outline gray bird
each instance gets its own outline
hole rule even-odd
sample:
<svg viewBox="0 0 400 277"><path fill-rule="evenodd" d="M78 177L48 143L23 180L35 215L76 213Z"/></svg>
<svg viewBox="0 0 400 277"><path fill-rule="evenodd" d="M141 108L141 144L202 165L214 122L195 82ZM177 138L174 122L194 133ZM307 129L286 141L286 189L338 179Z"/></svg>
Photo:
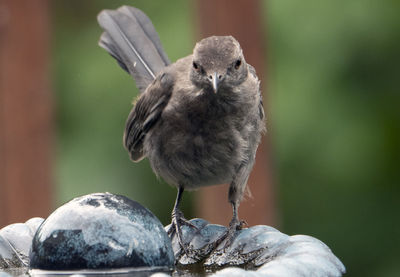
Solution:
<svg viewBox="0 0 400 277"><path fill-rule="evenodd" d="M228 199L233 208L233 215L226 238L228 243L233 237L236 231L241 228L243 223L238 217L238 208L243 196L248 178L254 163L256 152L265 124L259 80L253 67L246 62L239 44L232 36L214 36L206 38L197 43L192 54L171 64L162 47L157 33L148 17L141 10L128 6L123 6L116 10L103 10L98 16L98 22L104 30L99 43L104 48L115 58L123 69L133 76L141 93L127 119L123 140L132 160L137 162L147 156L154 172L168 183L177 187L178 191L172 214L171 233L175 232L183 249L181 224L191 225L183 216L179 206L183 191L196 189L205 186L230 183Z"/></svg>

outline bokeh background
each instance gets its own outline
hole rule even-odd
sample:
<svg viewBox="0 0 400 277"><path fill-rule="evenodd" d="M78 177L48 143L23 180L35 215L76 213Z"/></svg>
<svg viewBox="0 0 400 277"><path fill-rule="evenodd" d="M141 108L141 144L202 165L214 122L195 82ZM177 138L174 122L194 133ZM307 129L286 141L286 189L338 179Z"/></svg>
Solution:
<svg viewBox="0 0 400 277"><path fill-rule="evenodd" d="M265 56L263 81L267 116L269 155L272 162L275 210L275 227L288 234L307 234L323 240L347 267L348 276L400 276L400 157L400 2L395 0L321 1L317 0L297 1L261 0L262 25ZM147 1L143 0L127 1L69 1L53 0L49 5L50 23L49 73L54 106L53 173L53 209L76 196L99 191L109 191L137 199L156 214L164 224L168 223L176 190L154 176L147 161L133 165L122 145L122 135L126 118L137 90L130 76L121 70L113 59L96 44L102 31L96 21L97 12L105 8L116 8L124 4L133 5L143 10L152 19L167 53L172 61L191 53L194 43L199 39L197 5L194 1ZM183 210L188 218L196 215L193 201L196 193L185 193ZM5 17L0 11L0 27ZM230 13L228 5L225 12Z"/></svg>

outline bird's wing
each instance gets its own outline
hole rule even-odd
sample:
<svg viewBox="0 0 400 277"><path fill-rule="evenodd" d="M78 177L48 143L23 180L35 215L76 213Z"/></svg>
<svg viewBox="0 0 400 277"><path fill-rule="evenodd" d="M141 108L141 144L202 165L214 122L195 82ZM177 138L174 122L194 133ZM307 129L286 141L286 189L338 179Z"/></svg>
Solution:
<svg viewBox="0 0 400 277"><path fill-rule="evenodd" d="M249 64L248 63L248 68L250 73L258 82L258 89L260 98L259 107L258 105L259 111L259 115L261 120L264 120L265 115L263 105L263 100L262 93L260 85L260 82L256 74L256 71L254 67Z"/></svg>
<svg viewBox="0 0 400 277"><path fill-rule="evenodd" d="M172 76L166 72L158 76L149 86L146 90L138 99L135 105L132 109L127 120L123 139L125 148L127 149L130 154L131 159L134 161L139 161L143 158L145 154L143 151L143 143L146 135L149 131L158 121L164 109L168 103L171 97L174 83Z"/></svg>

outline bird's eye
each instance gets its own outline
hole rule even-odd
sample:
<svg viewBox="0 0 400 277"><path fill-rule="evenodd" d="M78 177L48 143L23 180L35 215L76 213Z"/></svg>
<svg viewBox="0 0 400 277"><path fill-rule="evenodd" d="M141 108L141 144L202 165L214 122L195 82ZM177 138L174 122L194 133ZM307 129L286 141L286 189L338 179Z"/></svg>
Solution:
<svg viewBox="0 0 400 277"><path fill-rule="evenodd" d="M235 69L239 69L239 67L240 67L242 62L241 61L240 59L236 61L235 64Z"/></svg>
<svg viewBox="0 0 400 277"><path fill-rule="evenodd" d="M195 62L193 62L193 68L196 70L200 69L199 68L198 64Z"/></svg>

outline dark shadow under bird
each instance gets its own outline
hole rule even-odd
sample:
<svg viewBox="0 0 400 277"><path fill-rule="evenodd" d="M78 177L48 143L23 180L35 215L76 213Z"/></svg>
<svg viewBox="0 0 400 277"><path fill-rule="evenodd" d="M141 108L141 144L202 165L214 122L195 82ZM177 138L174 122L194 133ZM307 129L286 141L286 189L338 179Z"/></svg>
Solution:
<svg viewBox="0 0 400 277"><path fill-rule="evenodd" d="M116 10L103 10L98 16L98 22L104 30L99 43L104 48L114 57L122 68L133 76L141 93L127 119L124 136L124 144L132 160L136 162L147 157L155 174L159 175L168 183L177 187L178 193L172 213L172 223L169 233L176 233L183 249L181 224L191 225L183 216L179 206L183 191L195 189L205 186L230 183L228 199L233 208L233 215L226 237L228 244L242 224L238 217L238 208L243 196L248 178L253 166L261 135L265 128L260 83L252 66L246 63L242 50L237 40L230 36L214 36L206 38L197 43L192 54L173 63L170 62L162 47L157 33L149 18L141 10L128 6L123 6Z"/></svg>

